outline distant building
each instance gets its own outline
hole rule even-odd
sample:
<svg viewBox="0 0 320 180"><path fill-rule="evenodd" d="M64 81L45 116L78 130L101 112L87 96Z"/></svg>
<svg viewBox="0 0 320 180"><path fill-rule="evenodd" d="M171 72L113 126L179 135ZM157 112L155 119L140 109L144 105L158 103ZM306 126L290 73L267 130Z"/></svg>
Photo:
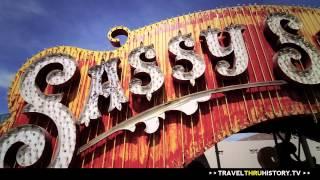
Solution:
<svg viewBox="0 0 320 180"><path fill-rule="evenodd" d="M274 138L273 138L272 134L266 134L260 133L248 135L244 133L239 133L241 134L236 134L217 144L218 152L215 149L215 147L210 148L205 152L205 156L201 156L202 160L196 160L200 167L221 168L291 168L307 168L308 166L304 152L301 144L299 144L299 139L297 136L293 136L290 141L293 146L292 152L286 151L289 158L286 161L286 167L281 166L279 155L280 156L278 152L280 149L277 150ZM319 167L320 165L320 143L310 139L307 139L311 154L314 158L316 166ZM206 159L207 161L203 160Z"/></svg>

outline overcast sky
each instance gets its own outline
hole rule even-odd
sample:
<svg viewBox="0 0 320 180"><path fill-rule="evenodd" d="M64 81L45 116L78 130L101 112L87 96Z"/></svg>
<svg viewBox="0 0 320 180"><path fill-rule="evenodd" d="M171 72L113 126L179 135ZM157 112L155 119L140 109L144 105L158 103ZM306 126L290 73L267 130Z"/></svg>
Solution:
<svg viewBox="0 0 320 180"><path fill-rule="evenodd" d="M258 4L273 4L302 5L316 7L320 6L320 0L297 0L299 1L288 0L209 0L138 0L80 0L0 0L0 113L7 113L7 95L8 87L13 76L25 61L30 57L43 49L59 45L67 45L96 50L107 50L112 48L106 40L106 32L112 27L119 25L123 25L131 29L135 29L168 18L177 16L191 12L241 4L257 3Z"/></svg>

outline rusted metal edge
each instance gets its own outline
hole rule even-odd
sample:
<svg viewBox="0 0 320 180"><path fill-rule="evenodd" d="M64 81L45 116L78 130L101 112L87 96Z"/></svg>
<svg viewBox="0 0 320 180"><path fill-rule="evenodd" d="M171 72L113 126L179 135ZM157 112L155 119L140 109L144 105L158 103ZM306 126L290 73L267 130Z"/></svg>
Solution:
<svg viewBox="0 0 320 180"><path fill-rule="evenodd" d="M287 84L287 82L282 80L276 80L274 81L260 82L243 84L226 86L214 89L211 89L187 95L169 102L156 106L145 111L118 124L107 131L99 135L90 141L86 144L80 147L77 153L78 155L93 146L110 135L118 131L125 130L129 130L134 132L136 123L144 122L151 118L156 118L160 117L165 120L164 113L173 110L178 110L177 107L180 107L191 102L205 102L199 99L211 96L206 100L210 100L212 94L220 93L244 89L261 87L272 86L278 86ZM185 111L181 110L189 115L194 113L186 113Z"/></svg>

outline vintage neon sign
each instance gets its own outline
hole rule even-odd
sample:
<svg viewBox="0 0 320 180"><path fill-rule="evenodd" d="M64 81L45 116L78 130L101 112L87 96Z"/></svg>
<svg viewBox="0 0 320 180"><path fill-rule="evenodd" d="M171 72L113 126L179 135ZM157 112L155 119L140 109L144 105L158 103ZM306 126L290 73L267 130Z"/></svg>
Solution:
<svg viewBox="0 0 320 180"><path fill-rule="evenodd" d="M122 110L122 104L128 101L120 84L117 72L118 58L109 59L98 65L91 67L89 74L91 81L90 92L79 119L75 121L73 115L65 105L61 103L64 93L52 94L46 94L42 92L36 83L36 78L43 69L51 66L55 67L46 76L46 83L53 86L67 85L77 75L77 64L73 58L65 55L53 55L42 59L30 65L23 75L20 86L20 94L27 103L24 109L24 113L38 113L46 115L53 120L58 130L58 147L47 167L68 167L74 154L76 141L76 123L88 125L92 119L98 119L101 115L98 106L98 100L99 96L109 97L108 111ZM279 71L287 80L306 85L320 84L320 54L311 44L307 42L297 33L302 25L293 15L279 13L269 14L265 24L266 35L278 39L274 45L279 49L274 58ZM187 115L192 115L198 108L198 103L211 100L211 94L244 89L265 86L274 86L286 84L286 81L281 81L262 82L234 85L194 93L149 109L115 126L106 132L98 136L80 148L78 152L84 151L101 140L118 131L123 130L135 131L136 124L143 122L146 126L145 133L153 133L159 129L159 118L165 119L165 112L175 110L183 112ZM217 60L216 71L221 77L232 78L242 75L247 70L249 59L242 33L244 29L242 25L230 25L224 31L229 37L230 42L226 46L219 41L219 37L223 32L217 29L211 28L202 31L201 35L204 39L210 54ZM22 166L29 166L34 164L40 159L45 148L46 132L41 128L34 125L28 125L15 128L0 138L0 167L6 167L5 157L11 146L17 142L24 143L17 151L17 163ZM163 73L157 65L156 52L153 45L142 45L131 51L127 58L133 71L133 76L139 73L146 73L150 78L150 83L143 85L141 79L132 78L129 88L131 93L144 96L150 101L153 93L160 89L164 83ZM182 35L179 31L178 35L169 40L168 50L175 63L182 61L187 61L192 64L192 69L186 69L178 64L174 65L172 75L176 81L189 82L193 87L199 78L205 73L206 65L203 60L194 50L194 41L189 34ZM103 82L104 73L107 77L107 81ZM302 66L296 66L297 61Z"/></svg>

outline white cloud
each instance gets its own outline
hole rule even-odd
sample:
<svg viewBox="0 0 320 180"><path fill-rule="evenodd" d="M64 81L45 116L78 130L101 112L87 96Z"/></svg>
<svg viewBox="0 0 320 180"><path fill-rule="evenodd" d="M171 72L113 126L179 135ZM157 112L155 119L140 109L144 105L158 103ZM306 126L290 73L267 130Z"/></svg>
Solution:
<svg viewBox="0 0 320 180"><path fill-rule="evenodd" d="M8 88L10 85L12 80L13 80L15 73L13 73L3 69L0 69L0 88Z"/></svg>
<svg viewBox="0 0 320 180"><path fill-rule="evenodd" d="M258 133L236 133L238 134L234 134L223 140L226 141L240 141L241 139L248 138L248 137L256 135Z"/></svg>
<svg viewBox="0 0 320 180"><path fill-rule="evenodd" d="M46 12L45 10L37 0L14 0L16 1L8 0L1 0L0 3L0 20L3 19L19 19L28 17L36 15L38 15L42 16L46 14Z"/></svg>

